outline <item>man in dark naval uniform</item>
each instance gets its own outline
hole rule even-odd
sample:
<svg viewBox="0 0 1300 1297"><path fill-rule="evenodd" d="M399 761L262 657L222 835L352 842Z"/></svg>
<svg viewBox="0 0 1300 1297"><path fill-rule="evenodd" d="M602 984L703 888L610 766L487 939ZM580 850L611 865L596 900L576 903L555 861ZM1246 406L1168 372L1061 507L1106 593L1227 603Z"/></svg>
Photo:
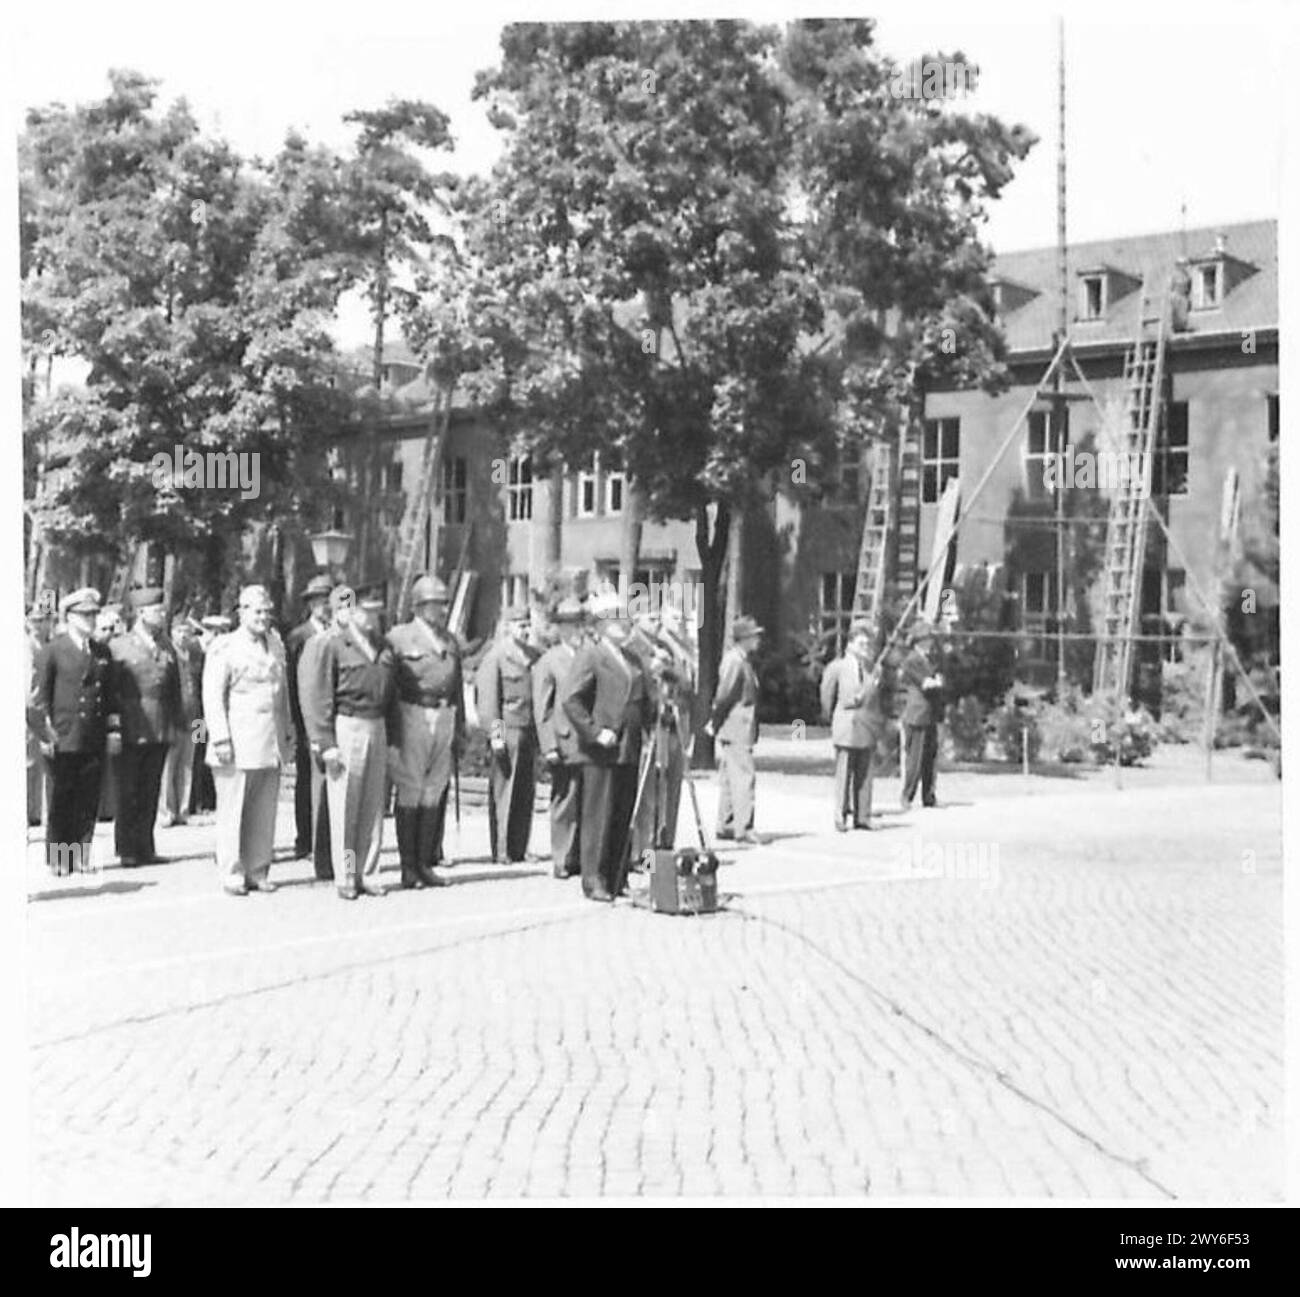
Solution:
<svg viewBox="0 0 1300 1297"><path fill-rule="evenodd" d="M178 657L165 632L166 616L161 588L138 589L131 598L137 615L133 629L110 640L108 648L112 663L112 690L121 733L118 800L115 822L115 844L120 863L125 866L159 863L153 838L163 771L169 747L177 735L181 712L181 690Z"/></svg>
<svg viewBox="0 0 1300 1297"><path fill-rule="evenodd" d="M327 575L316 575L308 583L303 597L309 615L285 636L286 666L290 712L295 734L295 858L313 857L315 876L328 881L333 877L329 840L329 819L323 774L313 760L304 724L298 689L298 667L307 641L329 632L331 624L330 597L334 585ZM322 813L315 817L313 807L319 801Z"/></svg>
<svg viewBox="0 0 1300 1297"><path fill-rule="evenodd" d="M387 752L397 739L396 690L393 655L378 631L383 599L363 597L351 606L352 592L341 586L330 595L335 624L329 633L308 639L299 664L299 696L311 752L324 769L331 820L331 851L335 884L340 896L351 901L359 895L383 896L378 874L387 779Z"/></svg>
<svg viewBox="0 0 1300 1297"><path fill-rule="evenodd" d="M560 703L578 734L578 760L582 764L583 796L580 854L583 892L590 900L611 901L623 891L626 879L629 838L643 738L648 688L641 664L625 647L630 630L615 593L601 593L591 600L590 609L596 625L596 638L580 647L560 692Z"/></svg>
<svg viewBox="0 0 1300 1297"><path fill-rule="evenodd" d="M537 654L527 642L531 621L529 609L522 605L509 608L502 617L502 635L482 659L477 675L477 702L479 721L488 730L490 750L489 828L492 857L498 863L524 861L531 833L536 787L536 740L533 722L532 673Z"/></svg>
<svg viewBox="0 0 1300 1297"><path fill-rule="evenodd" d="M576 734L566 712L558 705L559 689L572 666L583 638L584 610L575 598L562 599L551 618L560 639L546 650L533 669L533 710L540 754L548 766L550 777L551 854L554 877L565 878L580 872L579 833L581 820L582 768Z"/></svg>
<svg viewBox="0 0 1300 1297"><path fill-rule="evenodd" d="M443 863L443 842L446 806L455 763L463 749L465 731L461 655L456 639L446 628L448 593L444 581L425 575L415 581L411 593L413 619L390 630L387 637L396 661L400 738L389 754L390 774L396 789L395 818L403 888L440 885L434 867Z"/></svg>
<svg viewBox="0 0 1300 1297"><path fill-rule="evenodd" d="M116 750L121 740L116 735L108 742L106 718L111 700L110 665L107 650L92 638L101 604L98 591L85 587L71 594L64 603L67 632L54 636L39 652L34 673L34 700L41 726L41 753L48 758L51 782L46 849L47 866L58 876L91 868L91 845L97 814L105 750Z"/></svg>

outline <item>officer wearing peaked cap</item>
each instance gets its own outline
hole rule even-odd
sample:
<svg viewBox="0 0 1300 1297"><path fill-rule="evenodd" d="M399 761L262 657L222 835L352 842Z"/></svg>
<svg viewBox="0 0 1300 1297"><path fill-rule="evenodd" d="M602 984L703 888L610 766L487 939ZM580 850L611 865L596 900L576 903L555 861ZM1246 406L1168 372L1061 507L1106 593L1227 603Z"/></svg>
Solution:
<svg viewBox="0 0 1300 1297"><path fill-rule="evenodd" d="M118 763L118 801L115 822L115 844L121 865L156 863L154 831L163 771L169 747L177 735L181 718L180 670L176 652L166 633L166 612L161 588L136 589L131 600L136 616L131 631L115 636L108 644L122 747Z"/></svg>
<svg viewBox="0 0 1300 1297"><path fill-rule="evenodd" d="M496 862L519 862L525 860L531 831L536 782L536 739L533 722L532 671L538 655L528 643L532 617L527 606L517 605L507 609L501 619L501 635L485 655L477 672L476 689L479 721L488 731L491 758L489 770L489 824L492 857Z"/></svg>
<svg viewBox="0 0 1300 1297"><path fill-rule="evenodd" d="M308 616L285 636L286 665L290 711L295 733L295 857L313 856L316 878L332 879L327 801L323 774L313 760L306 734L298 688L298 669L306 644L315 637L329 632L332 621L330 598L334 583L326 574L312 576L305 589L303 599Z"/></svg>
<svg viewBox="0 0 1300 1297"><path fill-rule="evenodd" d="M398 702L398 742L389 754L390 775L396 790L395 817L403 887L437 886L440 882L433 868L444 862L443 845L445 814L454 766L464 742L463 682L460 649L453 635L447 630L448 590L442 579L425 575L414 581L410 596L414 615L411 620L390 630L387 639L395 658Z"/></svg>
<svg viewBox="0 0 1300 1297"><path fill-rule="evenodd" d="M96 820L105 753L116 750L121 738L109 739L106 719L112 703L110 663L107 650L93 638L101 601L97 591L87 586L66 597L63 608L67 629L50 640L38 653L34 674L33 702L41 737L41 750L49 762L51 783L46 846L47 866L57 875L90 869L90 850Z"/></svg>

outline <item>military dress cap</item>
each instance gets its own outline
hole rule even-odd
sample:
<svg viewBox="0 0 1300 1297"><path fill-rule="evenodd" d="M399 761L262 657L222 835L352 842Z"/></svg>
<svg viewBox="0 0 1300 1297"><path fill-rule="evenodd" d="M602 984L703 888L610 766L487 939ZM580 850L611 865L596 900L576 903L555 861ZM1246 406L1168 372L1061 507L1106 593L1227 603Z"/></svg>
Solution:
<svg viewBox="0 0 1300 1297"><path fill-rule="evenodd" d="M417 579L412 586L410 599L412 606L430 602L438 602L445 603L449 601L448 589L445 582L435 576L425 575Z"/></svg>
<svg viewBox="0 0 1300 1297"><path fill-rule="evenodd" d="M764 634L763 628L751 616L743 615L735 620L732 629L732 639L737 642L746 639L758 637Z"/></svg>
<svg viewBox="0 0 1300 1297"><path fill-rule="evenodd" d="M144 587L133 590L131 594L132 607L139 608L162 605L164 597L164 590L160 587Z"/></svg>
<svg viewBox="0 0 1300 1297"><path fill-rule="evenodd" d="M64 612L83 613L97 613L102 609L101 597L98 591L92 587L85 587L75 591L66 597L63 606Z"/></svg>
<svg viewBox="0 0 1300 1297"><path fill-rule="evenodd" d="M369 611L383 611L386 607L386 602L381 588L371 588L361 592L357 599L357 604L361 609Z"/></svg>
<svg viewBox="0 0 1300 1297"><path fill-rule="evenodd" d="M551 620L556 623L575 623L583 621L587 615L583 604L575 598L567 597L559 602L551 616Z"/></svg>
<svg viewBox="0 0 1300 1297"><path fill-rule="evenodd" d="M231 619L225 615L217 614L210 614L201 619L201 626L205 629L216 632L225 632L231 630Z"/></svg>
<svg viewBox="0 0 1300 1297"><path fill-rule="evenodd" d="M308 599L327 597L331 594L334 584L329 576L320 573L310 579L304 591L303 598Z"/></svg>

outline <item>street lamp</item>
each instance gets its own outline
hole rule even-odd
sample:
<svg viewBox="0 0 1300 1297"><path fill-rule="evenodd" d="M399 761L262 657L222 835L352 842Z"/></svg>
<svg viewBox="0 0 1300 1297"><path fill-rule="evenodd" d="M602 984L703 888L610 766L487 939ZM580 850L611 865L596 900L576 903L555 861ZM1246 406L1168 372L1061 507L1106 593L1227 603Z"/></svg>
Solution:
<svg viewBox="0 0 1300 1297"><path fill-rule="evenodd" d="M330 530L313 534L309 538L312 547L314 560L318 568L328 572L333 577L336 571L342 568L346 562L353 539L352 535L336 530Z"/></svg>

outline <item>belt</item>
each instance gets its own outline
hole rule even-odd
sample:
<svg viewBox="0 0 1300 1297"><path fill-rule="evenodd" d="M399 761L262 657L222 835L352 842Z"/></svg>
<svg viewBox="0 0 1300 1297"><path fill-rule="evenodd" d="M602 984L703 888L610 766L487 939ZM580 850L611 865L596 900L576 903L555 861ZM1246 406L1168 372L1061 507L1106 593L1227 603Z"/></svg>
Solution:
<svg viewBox="0 0 1300 1297"><path fill-rule="evenodd" d="M402 699L401 701L407 705L432 709L443 709L452 708L456 705L452 699L441 697L430 699L421 697L413 699Z"/></svg>
<svg viewBox="0 0 1300 1297"><path fill-rule="evenodd" d="M384 719L385 711L381 709L347 708L338 706L336 714L340 716L359 719L372 720Z"/></svg>

